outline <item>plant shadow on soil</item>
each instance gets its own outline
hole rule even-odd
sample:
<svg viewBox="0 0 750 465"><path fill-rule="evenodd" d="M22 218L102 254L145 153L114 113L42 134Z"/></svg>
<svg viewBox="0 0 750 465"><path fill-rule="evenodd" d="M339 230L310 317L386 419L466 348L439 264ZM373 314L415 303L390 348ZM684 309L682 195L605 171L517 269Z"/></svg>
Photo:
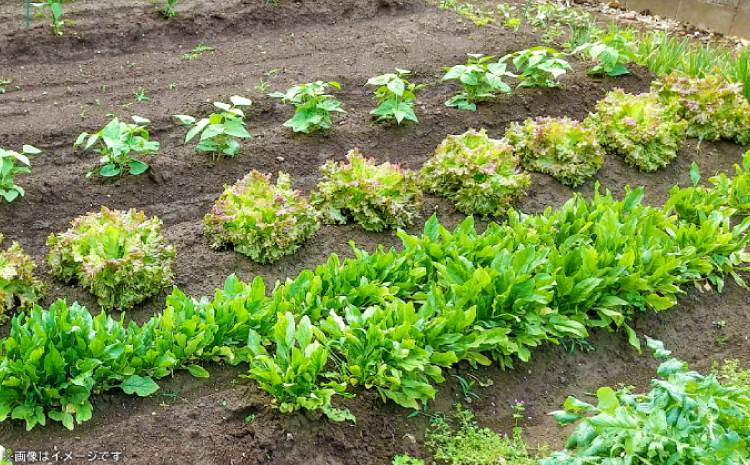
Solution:
<svg viewBox="0 0 750 465"><path fill-rule="evenodd" d="M306 193L316 186L319 166L328 158L341 160L349 149L358 146L365 155L417 170L447 134L459 134L470 128L486 128L489 135L499 139L510 122L541 115L585 117L608 90L617 85L630 92L647 92L653 74L633 65L629 77L596 79L586 75L586 63L572 62L575 72L561 78L564 89L522 89L466 113L442 105L458 88L453 84L441 84L442 67L465 62L465 53L503 54L540 44L540 36L530 31L515 33L495 26L480 28L459 21L455 14L415 0L359 0L283 1L276 5L238 0L178 3L178 17L166 23L148 2L93 1L65 4L66 15L78 25L53 38L42 23L25 32L20 8L0 5L0 68L20 87L0 96L0 146L13 149L27 143L43 148L44 154L33 159L33 175L18 177L28 196L11 204L0 204L0 232L19 243L33 257L49 287L45 305L60 297L97 309L96 301L83 289L54 280L45 264L48 234L65 230L72 219L105 206L122 209L134 207L164 220L164 234L179 249L175 265L176 284L189 295L209 297L231 272L246 281L262 275L269 290L275 281L322 264L331 253L352 257L349 240L370 252L380 244L399 247L395 233L367 233L355 225L323 227L301 250L273 265L260 266L233 251L212 251L202 233L202 219L222 190L252 170L291 173L294 186ZM381 400L377 392L358 389L355 398L342 401L357 417L357 424L332 422L309 414L282 415L269 407L271 399L250 380L238 378L247 368L206 364L212 378L203 381L182 373L162 381L158 394L144 399L112 391L95 397L93 420L68 433L56 422L27 433L18 421L0 423L0 444L18 450L91 452L120 450L132 464L389 464L396 453L429 458L421 444L429 420ZM524 399L528 417L521 422L528 443L561 447L566 431L545 414L560 408L567 395L580 396L603 385L630 384L645 390L657 364L649 354L639 355L622 334L598 331L588 341L597 350L582 355L551 344L536 348L529 363L518 363L513 371L460 364L446 372L493 385L472 388L481 398L470 405L480 424L509 434L513 425L513 399ZM634 324L639 334L662 339L675 355L703 372L724 358L750 359L745 328L750 314L750 292L730 282L722 294L690 288L672 310L641 316ZM662 204L673 184L689 185L689 165L697 161L705 178L738 164L745 149L729 143L701 143L691 139L666 169L644 175L612 155L594 178L575 191L544 175L532 174L532 185L517 207L528 214L561 205L576 191L590 197L596 181L620 196L625 185L646 186L646 203ZM163 144L159 156L144 159L153 167L150 175L102 181L85 179L98 157L71 147L77 133L96 131L109 121L109 112L126 118L134 114L151 119L152 137ZM255 139L245 142L239 156L216 163L182 143L184 129L170 114L206 115L214 101L241 94L257 101L248 112L248 127ZM294 135L281 125L293 111L254 89L261 79L270 83L267 93L317 79L339 81L344 90L334 92L349 114L334 117L335 129L317 136ZM397 67L413 70L413 81L430 85L418 93L417 115L421 124L396 127L373 124L368 114L373 105L371 90L361 86L369 78ZM428 413L453 411L453 402L465 402L458 379L448 375ZM464 219L447 201L427 196L422 220L435 213L449 230ZM141 322L162 309L164 293L137 306L127 317ZM189 62L180 58L199 43L218 49ZM148 89L151 102L134 102L133 92ZM424 222L408 230L418 234ZM727 321L721 330L712 322ZM717 337L730 336L719 346Z"/></svg>

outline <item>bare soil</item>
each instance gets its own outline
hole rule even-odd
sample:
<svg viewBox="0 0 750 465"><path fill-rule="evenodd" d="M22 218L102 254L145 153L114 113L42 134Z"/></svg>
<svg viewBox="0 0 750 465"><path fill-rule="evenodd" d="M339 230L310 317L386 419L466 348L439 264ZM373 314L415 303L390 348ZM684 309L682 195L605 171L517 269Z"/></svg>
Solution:
<svg viewBox="0 0 750 465"><path fill-rule="evenodd" d="M268 285L320 264L332 253L351 257L350 240L366 250L399 244L393 233L369 234L356 225L322 228L297 254L265 267L231 251L213 251L202 233L202 220L226 184L232 184L251 170L291 173L294 186L307 193L317 185L318 169L327 159L342 159L348 150L358 146L365 155L418 170L447 134L459 134L470 128L482 128L499 139L510 122L540 115L585 117L606 92L618 85L630 92L646 92L653 77L649 71L632 65L629 77L597 79L586 75L586 63L572 62L575 72L562 77L563 89L520 90L466 113L442 105L457 89L456 84L441 84L442 67L465 62L466 53L504 54L540 44L540 35L526 29L516 34L495 25L481 28L461 20L456 14L416 0L283 0L275 5L258 0L184 1L177 4L178 17L166 22L147 1L81 0L64 5L65 15L77 25L54 38L42 20L34 19L30 30L23 29L24 13L19 4L0 4L0 76L15 80L0 97L0 146L14 150L31 143L45 151L34 159L33 175L17 178L28 194L11 204L0 203L0 233L19 243L33 257L49 287L45 305L60 297L98 308L89 292L53 279L46 264L48 234L65 230L73 218L101 208L136 208L163 219L165 236L179 249L174 270L178 287L192 296L211 295L231 272L248 281L260 274ZM237 377L247 369L209 364L210 380L197 380L181 372L162 383L158 394L144 399L113 392L96 397L93 420L69 433L55 422L28 432L16 420L0 423L0 445L18 450L73 452L73 463L86 463L95 451L119 451L132 464L390 464L394 454L406 453L432 461L422 444L428 421L424 415L408 419L409 411L382 401L376 392L358 390L355 398L343 402L358 417L355 425L302 414L282 415L269 408L270 400L253 381ZM600 331L588 340L596 351L584 353L550 345L535 350L531 362L506 371L460 365L447 373L493 385L472 388L481 398L470 403L480 424L510 434L514 399L523 399L528 406L523 424L528 443L561 447L566 431L545 414L559 408L567 395L582 395L603 385L630 384L645 390L657 364L649 354L638 355L621 334ZM643 315L635 324L639 333L662 339L675 354L700 370L709 370L713 361L736 358L749 362L750 292L730 282L722 294L689 289L676 307L660 314ZM661 204L674 184L688 185L690 164L697 161L705 177L730 170L746 149L729 143L700 143L691 139L671 165L655 174L642 174L616 157L609 157L600 173L576 191L591 196L596 181L619 195L625 185L646 186L646 203ZM110 120L109 114L150 118L152 137L163 144L159 155L145 159L152 167L147 176L105 180L84 178L97 164L97 155L71 147L79 132L95 132ZM172 114L206 115L213 102L237 94L254 99L246 121L254 139L244 142L240 155L216 162L182 144L185 132ZM344 89L334 92L349 114L335 117L335 128L323 135L295 135L281 124L294 112L255 88L263 79L270 93L312 80L339 81ZM368 114L374 103L364 81L396 67L411 69L415 82L429 85L419 93L419 125L387 126L373 124ZM517 207L526 213L562 205L575 191L547 176L532 174L533 185ZM429 412L450 412L454 401L465 402L457 377L448 376ZM441 222L451 228L464 218L445 200L427 196L422 219L437 211ZM163 308L163 293L128 311L128 317L142 322ZM217 49L189 62L181 57L200 43ZM146 89L149 101L135 102L133 93Z"/></svg>

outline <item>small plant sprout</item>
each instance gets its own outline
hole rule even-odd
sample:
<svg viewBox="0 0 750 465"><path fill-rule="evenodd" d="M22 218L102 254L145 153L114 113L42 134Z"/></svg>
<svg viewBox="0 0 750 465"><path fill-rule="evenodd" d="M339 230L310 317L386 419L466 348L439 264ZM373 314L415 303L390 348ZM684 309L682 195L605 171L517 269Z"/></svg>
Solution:
<svg viewBox="0 0 750 465"><path fill-rule="evenodd" d="M6 78L0 77L0 94L4 94L6 91L7 90L3 87L1 86L5 85L9 85L14 81L10 78Z"/></svg>
<svg viewBox="0 0 750 465"><path fill-rule="evenodd" d="M416 116L413 109L416 102L415 90L424 87L424 85L416 85L403 78L409 75L410 71L402 69L396 68L396 73L389 73L374 77L368 80L365 86L378 86L374 93L378 101L378 107L370 112L370 114L378 117L376 121L392 121L394 118L399 126L403 120L409 120L418 123Z"/></svg>
<svg viewBox="0 0 750 465"><path fill-rule="evenodd" d="M174 8L174 5L180 0L167 0L163 8L163 14L165 18L169 19L177 16L177 14Z"/></svg>
<svg viewBox="0 0 750 465"><path fill-rule="evenodd" d="M560 76L572 69L567 61L561 58L561 54L552 48L540 46L529 49L518 51L512 54L507 55L500 60L502 62L511 59L516 68L521 74L519 77L523 81L517 87L563 87L555 80Z"/></svg>
<svg viewBox="0 0 750 465"><path fill-rule="evenodd" d="M488 63L495 57L491 56L485 57L481 54L468 54L469 58L466 65L456 65L448 69L441 81L458 80L465 91L450 98L444 105L465 110L475 111L477 103L494 97L497 91L512 93L509 85L502 81L502 77L517 77L506 70L507 66L504 62Z"/></svg>
<svg viewBox="0 0 750 465"><path fill-rule="evenodd" d="M329 85L341 90L340 84L332 81L327 83L320 81L296 85L287 90L286 93L276 92L267 96L281 99L283 103L291 104L296 107L295 115L284 123L284 127L290 127L295 132L301 132L307 134L314 131L330 129L331 123L330 112L348 113L340 108L341 103L331 95L324 92Z"/></svg>
<svg viewBox="0 0 750 465"><path fill-rule="evenodd" d="M137 102L150 101L150 98L146 95L148 91L144 89L140 89L140 90L134 93L134 98Z"/></svg>
<svg viewBox="0 0 750 465"><path fill-rule="evenodd" d="M121 121L116 117L100 131L94 134L84 132L79 135L73 146L84 144L84 151L89 149L99 142L99 146L93 151L100 154L100 161L103 165L88 173L87 178L96 173L104 177L121 176L126 170L133 175L138 175L143 173L150 167L145 163L131 156L131 152L146 154L157 152L160 148L159 142L149 140L149 134L145 127L151 122L144 118L135 115L131 117L134 123L132 124Z"/></svg>
<svg viewBox="0 0 750 465"><path fill-rule="evenodd" d="M20 173L30 173L30 168L31 164L28 156L43 153L39 149L30 145L24 145L21 153L0 148L0 196L4 198L7 202L11 202L17 198L25 195L25 190L14 183L15 176Z"/></svg>
<svg viewBox="0 0 750 465"><path fill-rule="evenodd" d="M203 45L201 44L192 49L190 53L183 54L182 59L185 60L190 61L200 57L206 52L213 52L216 50L214 47Z"/></svg>
<svg viewBox="0 0 750 465"><path fill-rule="evenodd" d="M62 15L62 3L75 0L48 0L43 3L32 3L31 5L41 10L48 8L52 17L50 27L50 31L54 34L59 36L63 35L62 28L65 24L72 26L76 26L71 20L65 19L61 19ZM37 17L46 17L46 15L43 11L35 15Z"/></svg>
<svg viewBox="0 0 750 465"><path fill-rule="evenodd" d="M232 105L221 102L214 102L214 106L222 111L218 113L213 113L208 117L196 122L194 117L187 115L172 115L186 125L192 126L186 135L184 142L186 144L200 134L199 142L195 151L211 152L214 162L223 154L232 158L238 153L241 147L239 142L234 138L245 139L251 139L252 137L245 128L244 113L239 107L248 107L252 105L252 100L236 95L229 98Z"/></svg>

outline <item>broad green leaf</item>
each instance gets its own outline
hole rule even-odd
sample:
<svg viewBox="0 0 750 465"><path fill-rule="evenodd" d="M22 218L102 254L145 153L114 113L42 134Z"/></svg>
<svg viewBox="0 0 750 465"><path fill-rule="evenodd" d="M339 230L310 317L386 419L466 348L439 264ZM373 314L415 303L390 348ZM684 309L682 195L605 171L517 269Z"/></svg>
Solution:
<svg viewBox="0 0 750 465"><path fill-rule="evenodd" d="M159 386L149 377L142 377L134 375L123 380L119 387L127 394L135 394L142 397L149 396L158 390Z"/></svg>

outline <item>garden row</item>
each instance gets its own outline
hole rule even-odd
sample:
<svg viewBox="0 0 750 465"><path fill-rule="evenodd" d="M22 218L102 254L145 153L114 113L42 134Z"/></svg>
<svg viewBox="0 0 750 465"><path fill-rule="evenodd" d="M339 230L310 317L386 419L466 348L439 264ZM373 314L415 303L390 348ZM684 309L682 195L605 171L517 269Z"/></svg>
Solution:
<svg viewBox="0 0 750 465"><path fill-rule="evenodd" d="M503 140L494 140L475 130L456 136L448 136L418 174L388 163L377 165L354 149L347 156L347 163L327 162L321 169L323 178L308 200L292 188L289 176L281 172L275 186L270 183L270 176L253 171L233 186L228 186L204 221L204 230L214 248L230 247L260 263L271 263L296 250L324 223L341 224L353 219L368 230L409 227L418 216L422 200L421 190L450 198L462 213L495 216L502 216L530 183L530 176L519 168L519 159L525 168L550 174L567 184L578 185L595 174L602 164L605 153L598 140L610 151L624 155L627 161L649 172L667 164L675 155L687 134L707 139L732 138L741 143L750 138L750 105L732 86L714 77L699 80L670 76L654 84L654 93L633 96L616 89L597 105L597 111L581 123L563 118L538 118L510 126ZM76 281L97 295L99 304L106 309L127 309L172 283L171 263L176 251L160 236L160 221L134 212L112 212L104 207L100 213L78 218L69 231L47 240L52 249L48 259L54 275L65 282ZM15 243L2 259L8 264L0 291L0 316L16 308L27 309L44 295L44 285L32 275L34 266ZM121 148L131 144L144 148L154 144L137 122L131 125L114 120L99 133L88 138L87 147L103 140L102 147ZM210 117L205 125L199 124L186 137L193 137L197 130L211 130ZM236 105L250 103L237 96L231 98ZM77 143L86 139L84 132Z"/></svg>
<svg viewBox="0 0 750 465"><path fill-rule="evenodd" d="M627 322L638 311L666 309L674 305L682 284L708 280L721 290L727 273L743 284L735 269L750 260L745 249L750 218L732 228L732 216L749 208L750 151L733 179L722 175L711 179L712 188L697 186L699 176L695 165L691 173L695 187L674 188L664 208L641 205L643 189L627 190L622 202L598 193L590 202L577 195L558 210L528 216L510 209L504 224L490 224L483 234L476 233L471 217L450 233L431 217L420 237L400 232L403 252L379 250L372 254L355 249L356 258L342 262L335 255L314 271L306 271L276 287L268 298L261 277L246 285L232 275L212 299L195 300L176 289L167 299L166 309L142 325L115 320L104 313L93 317L85 308L59 300L47 310L37 307L12 319L10 336L4 339L0 367L0 418L25 419L28 429L54 418L70 428L92 416L91 395L114 387L145 396L159 389L155 381L184 366L195 376L209 376L205 369L192 363L202 360L250 363L249 377L274 396L274 405L284 412L319 408L334 420L351 419L351 414L330 402L352 384L377 389L382 396L410 409L433 398L444 368L466 359L471 365L497 363L504 367L530 359L532 347L564 338L586 338L591 327L624 328L632 345L639 346L638 337Z"/></svg>

